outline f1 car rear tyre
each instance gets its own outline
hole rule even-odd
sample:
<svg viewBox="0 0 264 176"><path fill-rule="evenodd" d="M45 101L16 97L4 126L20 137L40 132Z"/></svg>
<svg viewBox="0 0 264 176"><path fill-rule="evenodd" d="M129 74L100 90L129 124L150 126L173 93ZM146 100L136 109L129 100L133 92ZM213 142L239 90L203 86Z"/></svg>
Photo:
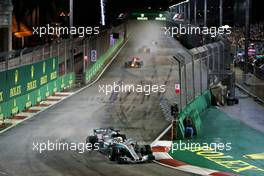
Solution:
<svg viewBox="0 0 264 176"><path fill-rule="evenodd" d="M143 61L140 61L140 68L143 67L144 63L143 65Z"/></svg>
<svg viewBox="0 0 264 176"><path fill-rule="evenodd" d="M92 145L93 150L95 146L95 143L98 143L98 139L97 136L88 136L86 140L86 144L87 143L93 144Z"/></svg>
<svg viewBox="0 0 264 176"><path fill-rule="evenodd" d="M155 160L155 156L153 154L149 154L148 157L148 159L151 163L151 161Z"/></svg>

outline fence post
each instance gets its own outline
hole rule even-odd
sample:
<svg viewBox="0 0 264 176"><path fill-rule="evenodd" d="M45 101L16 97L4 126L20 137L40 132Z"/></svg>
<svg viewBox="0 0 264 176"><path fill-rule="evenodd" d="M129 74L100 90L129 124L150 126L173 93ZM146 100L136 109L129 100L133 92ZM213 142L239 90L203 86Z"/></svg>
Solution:
<svg viewBox="0 0 264 176"><path fill-rule="evenodd" d="M60 49L59 51L60 47L60 44L58 42L57 47L57 55L59 61Z"/></svg>
<svg viewBox="0 0 264 176"><path fill-rule="evenodd" d="M86 56L87 58L86 49L86 42L84 38L83 43L83 73L85 73L85 61L84 57Z"/></svg>
<svg viewBox="0 0 264 176"><path fill-rule="evenodd" d="M22 64L22 60L23 52L24 49L23 48L20 52L19 64L21 65Z"/></svg>
<svg viewBox="0 0 264 176"><path fill-rule="evenodd" d="M42 51L42 56L41 60L43 60L45 56L45 46L43 46Z"/></svg>
<svg viewBox="0 0 264 176"><path fill-rule="evenodd" d="M70 58L71 68L71 72L74 72L74 42L72 38L70 42L71 42L71 47Z"/></svg>
<svg viewBox="0 0 264 176"><path fill-rule="evenodd" d="M218 68L217 69L219 73L221 68L221 66L220 68L221 64L221 52L220 47L221 46L217 45L217 49L218 61Z"/></svg>
<svg viewBox="0 0 264 176"><path fill-rule="evenodd" d="M185 94L185 102L186 100L185 104L185 108L187 106L188 102L188 98L187 83L187 73L185 59L183 63L184 65L183 64L184 68L184 82L185 86L184 84Z"/></svg>
<svg viewBox="0 0 264 176"><path fill-rule="evenodd" d="M225 45L226 44L222 43L221 44L223 48L222 61L222 70L225 70L226 69L225 64L225 57L226 59L225 55L225 52L226 48L225 50Z"/></svg>
<svg viewBox="0 0 264 176"><path fill-rule="evenodd" d="M67 74L67 41L65 38L64 47L64 74Z"/></svg>
<svg viewBox="0 0 264 176"><path fill-rule="evenodd" d="M195 80L194 67L194 57L195 56L191 55L192 59L192 76L193 80L192 78L193 84L193 100L194 100L196 96L195 93Z"/></svg>
<svg viewBox="0 0 264 176"><path fill-rule="evenodd" d="M182 83L181 68L181 64L180 60L177 60L179 59L175 56L172 57L178 62L179 73L177 74L179 74L179 78L180 90L182 90ZM182 94L180 91L180 112L182 109Z"/></svg>
<svg viewBox="0 0 264 176"><path fill-rule="evenodd" d="M200 65L199 63L200 75L200 94L202 94L202 59L203 58L199 57L199 61Z"/></svg>
<svg viewBox="0 0 264 176"><path fill-rule="evenodd" d="M208 49L207 52L207 58L206 56L207 62L207 89L209 89L210 85L210 78L209 74L210 64L209 60L210 54Z"/></svg>
<svg viewBox="0 0 264 176"><path fill-rule="evenodd" d="M50 57L52 57L52 52L53 48L52 47L52 43L50 46Z"/></svg>
<svg viewBox="0 0 264 176"><path fill-rule="evenodd" d="M215 54L214 50L215 52L215 47L213 47L211 51L212 55L211 53L212 57L212 71L216 70L215 69Z"/></svg>
<svg viewBox="0 0 264 176"><path fill-rule="evenodd" d="M33 64L34 60L34 53L35 51L34 50L30 53L31 57L31 64Z"/></svg>
<svg viewBox="0 0 264 176"><path fill-rule="evenodd" d="M9 57L6 57L5 60L5 65L7 71L8 69L8 67Z"/></svg>
<svg viewBox="0 0 264 176"><path fill-rule="evenodd" d="M178 62L179 70L179 78L180 90L182 90L182 81L181 68L181 62ZM180 92L180 112L182 109L182 92Z"/></svg>

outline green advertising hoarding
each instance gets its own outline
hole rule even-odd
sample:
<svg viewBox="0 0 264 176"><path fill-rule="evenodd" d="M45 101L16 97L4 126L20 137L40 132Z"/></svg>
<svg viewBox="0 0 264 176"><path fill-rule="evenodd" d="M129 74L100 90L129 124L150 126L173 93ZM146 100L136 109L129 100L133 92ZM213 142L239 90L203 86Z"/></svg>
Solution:
<svg viewBox="0 0 264 176"><path fill-rule="evenodd" d="M50 91L48 85L49 82L57 79L58 65L58 59L55 57L37 63L25 66L15 69L9 70L7 74L7 80L9 84L9 102L8 107L11 108L11 114L15 114L18 112L30 107L50 95ZM39 94L38 90L42 91Z"/></svg>
<svg viewBox="0 0 264 176"><path fill-rule="evenodd" d="M6 94L5 90L6 86L6 72L0 72L0 103L7 101L6 100Z"/></svg>
<svg viewBox="0 0 264 176"><path fill-rule="evenodd" d="M56 58L53 58L33 64L20 67L15 69L9 70L7 72L7 77L6 82L8 90L6 90L8 99L12 99L17 97L23 95L30 93L30 92L40 88L40 87L57 78L58 64L58 59Z"/></svg>
<svg viewBox="0 0 264 176"><path fill-rule="evenodd" d="M116 43L103 54L99 57L95 63L90 68L86 69L85 75L85 79L86 83L87 83L92 80L92 79L102 68L105 63L107 63L107 61L119 48L123 43L124 39L125 38L120 38Z"/></svg>
<svg viewBox="0 0 264 176"><path fill-rule="evenodd" d="M3 106L5 110L3 113L3 116L7 117L15 114L27 108L36 104L45 99L49 96L56 92L59 92L67 88L69 88L73 86L75 78L75 74L73 73L69 73L69 74L61 76L54 80L50 81L46 84L41 86L35 90L31 92L21 96L11 99L6 103L4 103L0 104L0 107Z"/></svg>
<svg viewBox="0 0 264 176"><path fill-rule="evenodd" d="M3 119L4 115L5 117L7 113L7 105L8 107L7 102L8 100L6 88L7 88L6 80L7 78L7 72L3 71L5 72L0 72L0 120Z"/></svg>
<svg viewBox="0 0 264 176"><path fill-rule="evenodd" d="M152 20L165 21L166 19L166 13L163 11L159 11L147 12L141 11L143 12L133 12L132 11L131 16L133 19L141 20L145 21L143 20Z"/></svg>
<svg viewBox="0 0 264 176"><path fill-rule="evenodd" d="M2 72L0 72L0 119L4 117L9 116L25 109L37 103L48 96L53 92L57 90L53 88L50 92L48 84L52 81L53 83L57 80L58 70L58 58L54 57L49 59L32 64L13 69Z"/></svg>
<svg viewBox="0 0 264 176"><path fill-rule="evenodd" d="M29 78L28 78L26 73L27 73L29 66L24 66L22 67L10 70L7 71L7 77L6 82L7 86L5 92L6 90L8 99L16 98L17 97L22 95L26 93L26 82L28 82Z"/></svg>

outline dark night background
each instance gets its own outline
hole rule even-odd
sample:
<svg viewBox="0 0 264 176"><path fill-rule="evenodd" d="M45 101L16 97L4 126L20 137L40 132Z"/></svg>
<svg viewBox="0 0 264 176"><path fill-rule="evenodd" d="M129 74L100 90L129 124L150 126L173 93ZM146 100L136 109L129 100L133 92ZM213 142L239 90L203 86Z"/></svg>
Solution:
<svg viewBox="0 0 264 176"><path fill-rule="evenodd" d="M26 22L29 15L33 12L36 7L39 7L39 18L40 24L45 24L53 22L60 22L64 20L58 15L62 12L68 12L69 4L69 0L13 0L14 9L14 13L18 21ZM106 19L107 23L111 23L117 16L119 14L123 12L127 13L132 11L136 9L145 10L149 7L153 10L166 10L169 6L180 1L154 0L128 0L124 1L116 0L105 0ZM87 26L90 25L98 25L100 22L100 0L87 1L81 0L74 0L74 25L78 26L79 25ZM236 0L232 1L228 0L224 0L224 19L242 23L243 21L243 11L244 13L243 4L244 0ZM263 20L262 10L262 6L260 0L252 0L252 22L254 23ZM208 10L212 9L207 16L214 21L219 20L214 17L213 11L215 14L218 10L218 1L208 1ZM203 4L203 0L197 0L198 4L198 10L202 13ZM234 3L238 3L238 8L234 8ZM232 9L236 9L234 13Z"/></svg>

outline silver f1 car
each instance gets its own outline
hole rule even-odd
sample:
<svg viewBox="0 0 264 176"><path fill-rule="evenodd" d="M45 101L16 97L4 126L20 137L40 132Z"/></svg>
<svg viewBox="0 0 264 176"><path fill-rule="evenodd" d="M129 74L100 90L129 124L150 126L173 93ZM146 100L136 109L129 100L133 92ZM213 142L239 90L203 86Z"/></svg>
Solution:
<svg viewBox="0 0 264 176"><path fill-rule="evenodd" d="M109 160L114 161L121 164L126 163L140 163L149 162L155 159L152 153L151 149L149 145L138 145L137 142L136 142L131 139L127 139L125 135L119 133L119 130L115 130L111 128L100 128L94 130L94 135L92 136L88 136L86 140L86 143L90 143L94 146L97 142L99 148L98 150L103 153L109 156Z"/></svg>

